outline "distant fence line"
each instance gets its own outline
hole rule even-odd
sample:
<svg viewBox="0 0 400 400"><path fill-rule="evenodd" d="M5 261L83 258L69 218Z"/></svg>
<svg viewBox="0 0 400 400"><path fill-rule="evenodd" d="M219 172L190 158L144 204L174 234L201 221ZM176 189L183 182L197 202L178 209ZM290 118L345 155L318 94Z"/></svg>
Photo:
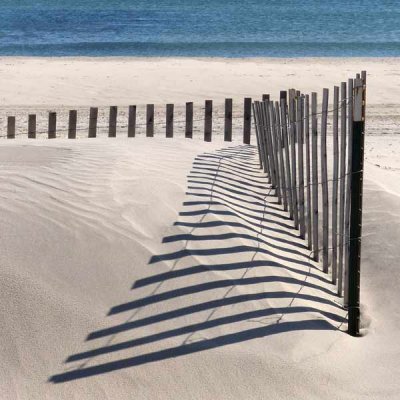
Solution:
<svg viewBox="0 0 400 400"><path fill-rule="evenodd" d="M333 109L328 109L329 89L323 89L322 111L317 113L317 93L303 94L293 89L280 92L280 101L272 101L267 94L261 102L257 101L253 102L253 110L260 161L260 165L268 175L271 185L275 188L278 201L288 211L296 229L300 230L300 237L307 240L307 244L315 261L319 261L319 255L322 250L322 267L324 272L331 272L332 283L336 285L338 296L344 295L344 304L348 311L348 331L353 336L359 335L360 301L360 265L362 209L362 191L364 148L366 85L366 71L336 87L333 91ZM328 114L332 114L332 160L333 178L328 180L327 136L328 126ZM321 116L320 134L318 134L318 116ZM329 194L328 183L332 183L331 198ZM322 218L318 215L322 206ZM320 243L320 234L322 234L322 247ZM318 136L320 136L320 143L318 149Z"/></svg>
<svg viewBox="0 0 400 400"><path fill-rule="evenodd" d="M233 116L233 101L230 97L225 100L223 117L216 117L213 113L213 100L206 100L204 104L204 112L202 118L194 119L194 102L186 102L185 107L184 119L175 119L174 110L174 104L165 104L165 121L156 121L154 104L146 104L145 123L137 123L137 105L128 106L127 122L121 128L126 129L126 135L131 138L136 136L137 127L144 127L146 137L154 137L155 126L160 125L165 129L165 137L170 138L174 137L176 125L180 124L184 126L184 134L186 138L193 138L194 122L204 121L204 141L212 141L213 129L213 122L217 119L223 119L224 125L224 141L233 141L233 120L243 120L243 143L250 145L252 124L252 98L246 97L243 102L242 112L240 116ZM69 110L67 127L60 129L57 125L57 112L48 112L48 128L44 130L37 130L37 114L29 114L26 134L18 134L34 140L40 134L47 134L48 139L58 138L58 132L67 132L68 139L77 139L77 132L87 131L87 138L97 138L99 128L104 128L108 130L108 137L117 137L117 128L118 106L109 106L108 126L102 126L98 125L98 107L90 107L87 126L81 127L77 126L78 110ZM16 139L16 116L7 116L7 133L0 136L10 139Z"/></svg>

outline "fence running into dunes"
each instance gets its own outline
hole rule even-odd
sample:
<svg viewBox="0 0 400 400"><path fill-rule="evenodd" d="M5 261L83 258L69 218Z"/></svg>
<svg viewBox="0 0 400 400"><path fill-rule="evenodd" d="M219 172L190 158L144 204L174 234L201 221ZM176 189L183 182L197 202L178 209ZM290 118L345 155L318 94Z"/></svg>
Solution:
<svg viewBox="0 0 400 400"><path fill-rule="evenodd" d="M242 143L250 145L252 126L256 134L260 165L266 174L279 202L289 214L302 238L306 240L312 258L318 263L321 257L323 271L331 274L333 284L337 285L337 294L344 297L344 304L349 310L349 334L358 335L360 322L360 266L363 162L364 151L366 73L364 72L334 88L332 106L329 105L329 89L323 89L322 108L318 113L317 93L303 94L293 89L280 92L280 101L272 101L267 93L262 96L262 101L254 101L248 97L235 104L230 97L219 108L215 108L212 100L205 100L204 106L188 102L182 106L170 104L160 107L150 104L140 107L132 105L122 110L114 105L100 112L98 107L82 110L63 111L63 119L54 110L39 116L43 122L46 117L46 129L38 129L38 114L20 115L7 115L7 132L1 136L12 140L18 136L33 139L44 137L50 139L64 137L69 139L126 136L131 139L137 135L152 137L161 133L167 138L180 137L190 138L199 137L210 143L215 132L222 132L224 141L231 142L234 138L234 133L240 132ZM328 154L328 140L332 141L332 153Z"/></svg>
<svg viewBox="0 0 400 400"><path fill-rule="evenodd" d="M87 109L64 111L49 111L18 115L6 115L6 127L0 137L11 139L18 137L26 137L31 139L42 138L54 139L58 137L73 139L86 137L93 138L100 136L107 136L111 138L118 136L125 136L132 138L139 134L148 137L160 134L168 138L176 136L184 136L185 138L202 137L209 142L215 132L223 132L224 140L229 142L234 139L233 132L242 131L243 143L250 144L252 124L252 99L247 97L241 102L235 102L230 98L225 99L224 104L215 106L214 100L205 100L204 106L189 101L183 106L172 104L167 104L163 106L156 106L152 104L147 104L143 106L132 105L125 107L112 106L107 108L91 107Z"/></svg>
<svg viewBox="0 0 400 400"><path fill-rule="evenodd" d="M362 203L366 86L366 71L333 88L333 106L329 108L329 89L323 89L322 110L317 112L317 93L303 94L293 89L280 92L280 101L273 101L268 98L261 102L257 101L253 103L254 118L261 166L268 175L279 202L288 211L296 229L299 229L301 238L306 239L311 258L318 262L322 252L322 267L324 272L331 273L332 283L337 285L337 294L344 297L344 304L348 309L349 333L355 336L359 334L360 318L360 266ZM332 153L330 157L332 177L328 177L329 170L327 148L328 127L332 133ZM328 116L332 118L328 126Z"/></svg>

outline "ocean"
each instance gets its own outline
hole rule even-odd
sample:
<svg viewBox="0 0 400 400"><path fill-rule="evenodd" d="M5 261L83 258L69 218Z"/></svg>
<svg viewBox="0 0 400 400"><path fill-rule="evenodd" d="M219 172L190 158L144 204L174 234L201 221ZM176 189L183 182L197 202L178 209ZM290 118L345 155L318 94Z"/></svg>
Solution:
<svg viewBox="0 0 400 400"><path fill-rule="evenodd" d="M375 57L400 55L400 1L376 0L334 0L330 1L318 0L240 0L229 1L213 0L80 0L0 0L0 55L7 56L126 56L255 57L364 56Z"/></svg>

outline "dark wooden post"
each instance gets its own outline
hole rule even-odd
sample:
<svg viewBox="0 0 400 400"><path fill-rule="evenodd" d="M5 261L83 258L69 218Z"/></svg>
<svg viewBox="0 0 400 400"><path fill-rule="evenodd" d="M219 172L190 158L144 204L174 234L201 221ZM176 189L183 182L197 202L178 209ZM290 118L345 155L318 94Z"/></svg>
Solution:
<svg viewBox="0 0 400 400"><path fill-rule="evenodd" d="M174 104L167 104L166 107L166 137L168 138L172 138L173 136L173 129L174 109Z"/></svg>
<svg viewBox="0 0 400 400"><path fill-rule="evenodd" d="M128 107L130 108L129 109L128 114L129 112L128 119L128 137L135 137L136 125L136 105L132 105Z"/></svg>
<svg viewBox="0 0 400 400"><path fill-rule="evenodd" d="M154 135L154 104L148 104L146 110L146 137L153 137Z"/></svg>
<svg viewBox="0 0 400 400"><path fill-rule="evenodd" d="M116 137L117 123L117 118L118 110L117 106L111 106L109 112L109 132L108 136L111 137Z"/></svg>
<svg viewBox="0 0 400 400"><path fill-rule="evenodd" d="M69 113L69 119L68 138L71 139L75 139L76 137L77 119L77 111L75 110L70 110Z"/></svg>
<svg viewBox="0 0 400 400"><path fill-rule="evenodd" d="M51 112L49 113L48 130L48 138L51 139L56 138L56 128L57 116L56 112Z"/></svg>
<svg viewBox="0 0 400 400"><path fill-rule="evenodd" d="M28 117L28 138L36 139L36 115L34 114L30 114Z"/></svg>
<svg viewBox="0 0 400 400"><path fill-rule="evenodd" d="M213 104L212 100L206 100L205 103L205 113L204 134L204 141L211 142L212 138L212 114Z"/></svg>
<svg viewBox="0 0 400 400"><path fill-rule="evenodd" d="M193 102L186 102L186 115L185 134L185 138L192 138L193 136Z"/></svg>
<svg viewBox="0 0 400 400"><path fill-rule="evenodd" d="M231 98L227 98L226 100L225 98L225 115L224 136L224 141L232 141L232 114L233 102Z"/></svg>
<svg viewBox="0 0 400 400"><path fill-rule="evenodd" d="M351 182L350 232L349 255L349 289L348 310L349 314L348 321L348 331L350 335L355 336L359 335L360 321L360 270L361 248L362 220L363 190L364 147L365 125L365 120L366 86L362 79L356 79L354 83L354 104L352 120L352 166L350 178Z"/></svg>
<svg viewBox="0 0 400 400"><path fill-rule="evenodd" d="M250 98L245 98L244 101L244 107L243 128L243 143L246 144L250 144L251 138L251 103L252 99Z"/></svg>
<svg viewBox="0 0 400 400"><path fill-rule="evenodd" d="M9 116L7 120L7 139L15 139L15 127L16 125L15 120L16 122L15 116Z"/></svg>
<svg viewBox="0 0 400 400"><path fill-rule="evenodd" d="M97 134L97 126L98 108L96 107L92 107L90 108L89 121L89 128L88 137L91 138L95 138Z"/></svg>
<svg viewBox="0 0 400 400"><path fill-rule="evenodd" d="M268 100L269 102L270 98L270 95L268 94L263 94L262 96L262 100L263 102Z"/></svg>

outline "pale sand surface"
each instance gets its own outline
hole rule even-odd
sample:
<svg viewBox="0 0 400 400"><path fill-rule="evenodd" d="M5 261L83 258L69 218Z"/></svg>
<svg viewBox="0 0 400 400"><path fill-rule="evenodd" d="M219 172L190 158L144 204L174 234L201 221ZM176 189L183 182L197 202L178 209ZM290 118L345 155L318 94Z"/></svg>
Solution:
<svg viewBox="0 0 400 400"><path fill-rule="evenodd" d="M366 139L366 174L362 276L363 338L353 339L345 333L344 313L325 276L308 259L308 252L269 192L265 176L256 168L257 156L239 143L201 142L199 131L195 140L153 138L76 140L0 141L0 321L0 399L283 399L398 399L400 391L398 372L400 365L399 262L400 222L400 142L393 122L389 134L379 135L381 124ZM118 104L175 101L185 101L196 85L203 90L194 100L217 96L216 81L211 71L208 78L187 67L196 84L172 85L170 76L162 85L146 79L138 80L136 101L118 97L124 86L116 65L124 62L150 66L154 61L117 59L108 73L122 84L98 93L92 82L105 85L100 75L79 81L83 88L77 93L66 83L63 94L58 92L57 76L62 76L61 62L67 63L64 76L69 80L75 66L82 77L81 63L101 62L105 74L107 60L78 60L1 59L1 68L14 76L14 83L4 78L3 104L9 113L17 103L23 111L27 104L64 109L62 104ZM318 74L305 60L295 60L281 66L277 60L242 61L235 71L245 73L244 64L255 69L268 64L275 74L270 90L260 88L261 79L251 69L245 83L236 79L220 93L220 99L229 94L236 98L294 86L305 91L319 85L298 74L299 66ZM320 87L345 79L363 68L384 75L385 68L393 74L399 68L393 60L341 60L318 60L323 76ZM384 104L399 104L394 82L391 92L380 92L371 75L368 82L368 102L384 108ZM36 65L42 63L40 82L30 82L44 91L16 97ZM222 60L175 60L180 63L209 65L223 72ZM161 96L149 99L142 88L146 85ZM282 71L292 62L295 78L286 77ZM224 65L239 65L238 59ZM10 102L13 83L15 100ZM237 85L249 86L247 93Z"/></svg>

